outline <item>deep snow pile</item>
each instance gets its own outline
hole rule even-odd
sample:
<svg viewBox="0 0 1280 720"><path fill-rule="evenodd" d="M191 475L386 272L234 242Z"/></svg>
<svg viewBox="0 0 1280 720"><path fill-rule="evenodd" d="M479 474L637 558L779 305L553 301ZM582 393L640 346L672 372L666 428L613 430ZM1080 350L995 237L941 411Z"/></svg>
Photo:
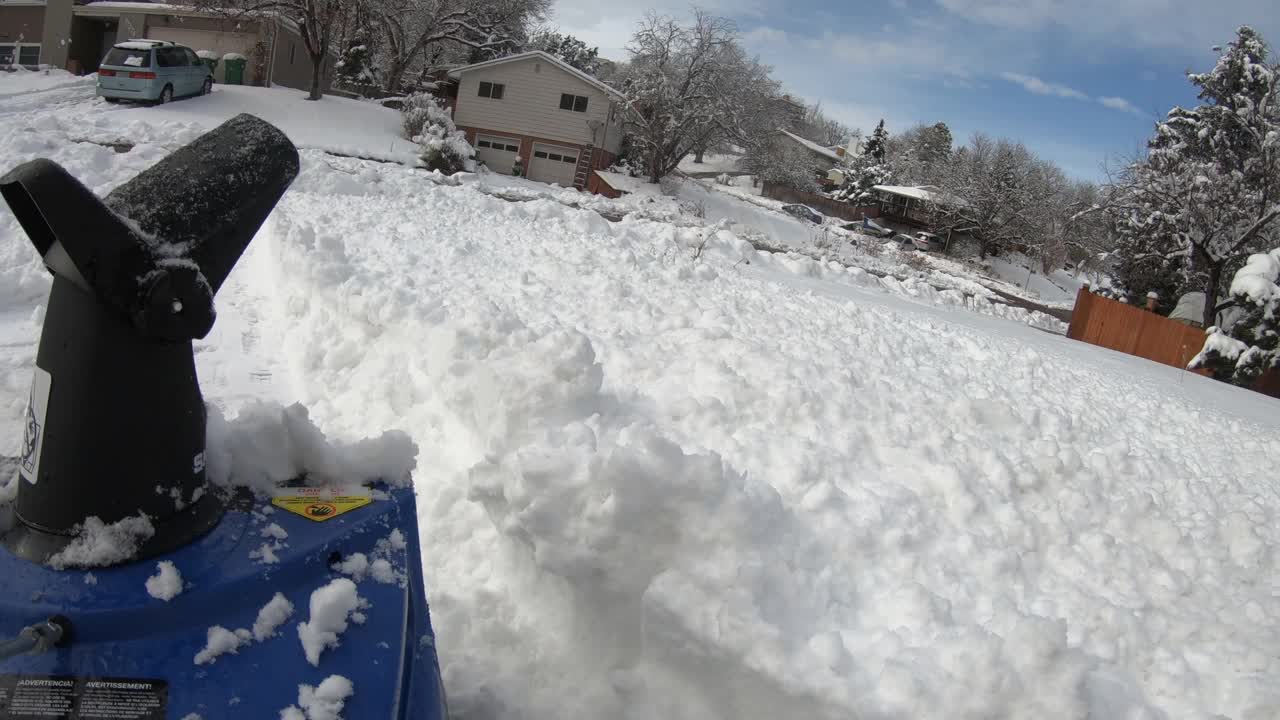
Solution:
<svg viewBox="0 0 1280 720"><path fill-rule="evenodd" d="M398 427L418 450L415 474L428 590L451 710L458 718L850 718L1268 718L1280 712L1280 609L1276 605L1280 499L1271 470L1280 458L1273 400L999 319L886 293L852 271L799 257L758 253L731 231L630 217L616 223L549 198L512 202L481 192L477 184L437 185L420 171L304 152L302 174L219 295L221 334L207 340L196 358L207 395L230 413L253 409L257 394L305 405L307 419L291 437L361 438ZM0 213L0 322L3 453L17 449L44 280L7 214ZM82 160L61 135L34 128L0 148L49 153L102 188L127 179L152 146ZM338 592L302 619L318 651L355 614L349 594ZM293 715L345 697L337 682L301 697ZM220 649L251 641L248 629L209 638ZM153 137L186 131L157 123Z"/></svg>

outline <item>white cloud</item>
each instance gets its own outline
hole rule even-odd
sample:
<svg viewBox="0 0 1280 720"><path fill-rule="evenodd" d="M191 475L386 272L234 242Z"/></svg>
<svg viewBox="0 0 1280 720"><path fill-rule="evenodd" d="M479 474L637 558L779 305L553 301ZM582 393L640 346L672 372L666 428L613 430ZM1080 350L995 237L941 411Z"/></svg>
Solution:
<svg viewBox="0 0 1280 720"><path fill-rule="evenodd" d="M1099 103L1106 107L1128 113L1139 115L1144 114L1140 110L1127 100L1120 97L1101 96L1096 99Z"/></svg>
<svg viewBox="0 0 1280 720"><path fill-rule="evenodd" d="M1089 96L1075 89L1056 83L1047 82L1037 77L1005 71L1000 73L1001 78L1021 86L1026 90L1035 94L1061 97L1082 100L1088 100Z"/></svg>
<svg viewBox="0 0 1280 720"><path fill-rule="evenodd" d="M1125 98L1110 96L1101 96L1094 98L1079 90L1057 83L1047 82L1037 77L1006 71L998 74L1004 79L1021 86L1026 90L1034 94L1059 97L1084 101L1095 101L1107 108L1138 115L1144 114Z"/></svg>

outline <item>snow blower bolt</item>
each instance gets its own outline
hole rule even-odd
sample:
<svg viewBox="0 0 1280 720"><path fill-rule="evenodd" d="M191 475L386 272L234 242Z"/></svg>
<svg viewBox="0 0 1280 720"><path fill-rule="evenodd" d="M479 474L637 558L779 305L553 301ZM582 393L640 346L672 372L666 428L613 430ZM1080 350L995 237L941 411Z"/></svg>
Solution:
<svg viewBox="0 0 1280 720"><path fill-rule="evenodd" d="M0 191L53 277L36 358L20 457L2 462L18 475L0 489L0 720L268 717L444 718L447 714L423 582L413 489L377 483L334 487L283 487L270 497L211 483L206 471L206 410L197 377L192 342L208 334L215 321L214 295L299 171L298 151L279 129L244 113L200 137L100 199L54 162L35 159L0 177Z"/></svg>

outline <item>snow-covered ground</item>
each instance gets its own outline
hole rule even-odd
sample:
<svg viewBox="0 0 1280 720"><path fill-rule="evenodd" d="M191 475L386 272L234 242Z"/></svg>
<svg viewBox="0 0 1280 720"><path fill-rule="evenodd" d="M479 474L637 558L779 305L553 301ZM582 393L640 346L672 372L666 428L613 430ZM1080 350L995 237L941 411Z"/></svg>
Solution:
<svg viewBox="0 0 1280 720"><path fill-rule="evenodd" d="M872 254L868 252L870 237L851 243L848 237L833 240L831 232L815 231L813 226L782 214L781 208L788 203L760 196L760 189L751 187L749 175L733 178L733 184L726 186L705 179L687 182L681 193L682 199L706 205L708 218L718 219L722 217L762 230L774 246L811 254L827 255L876 273L899 276L920 274L904 262L911 252L900 254L887 247ZM1046 276L1038 271L1027 273L1034 263L1021 255L1012 254L1007 258L989 258L986 269L972 266L954 257L931 253L918 259L926 268L924 276L935 286L995 298L988 290L993 289L1051 307L1071 309L1083 280L1060 269ZM718 195L726 195L742 202L730 202ZM839 220L831 218L831 222L841 224Z"/></svg>
<svg viewBox="0 0 1280 720"><path fill-rule="evenodd" d="M451 709L457 718L1271 718L1280 715L1280 493L1273 475L1280 451L1273 400L1142 360L1088 346L1015 322L892 290L865 273L799 256L756 252L726 224L707 226L645 208L611 223L594 200L522 181L483 178L444 183L418 169L302 150L302 172L219 294L219 323L196 355L205 394L232 416L256 397L305 403L323 431L341 440L402 428L420 447L415 475L428 589ZM158 109L116 110L64 89L23 96L24 113L7 118L0 151L7 164L47 155L103 193L221 114L235 92ZM16 452L47 279L7 209L0 216L0 454ZM129 153L73 141L76 122L139 139ZM362 147L364 127L390 127L382 108L362 106L358 125L332 128L348 147ZM261 104L290 103L297 93L257 90ZM305 122L322 122L328 99Z"/></svg>
<svg viewBox="0 0 1280 720"><path fill-rule="evenodd" d="M682 160L677 168L681 171L687 173L738 173L743 171L739 164L742 155L732 154L708 153L704 155L702 164L695 162L695 157L691 155Z"/></svg>

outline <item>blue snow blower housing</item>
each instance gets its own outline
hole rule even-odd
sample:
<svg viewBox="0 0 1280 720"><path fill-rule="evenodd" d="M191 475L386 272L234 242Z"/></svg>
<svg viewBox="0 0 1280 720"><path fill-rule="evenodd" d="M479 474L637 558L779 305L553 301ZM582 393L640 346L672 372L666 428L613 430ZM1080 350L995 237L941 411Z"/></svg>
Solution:
<svg viewBox="0 0 1280 720"><path fill-rule="evenodd" d="M205 470L206 411L196 375L191 340L206 336L215 321L213 296L299 170L298 152L282 132L260 119L242 114L185 146L101 200L50 160L31 161L0 177L0 192L54 277L36 360L20 458L15 458L17 495L0 510L0 720L277 718L290 705L293 717L389 718L444 719L447 713L424 588L413 489L381 484L282 488L270 497L211 485Z"/></svg>

